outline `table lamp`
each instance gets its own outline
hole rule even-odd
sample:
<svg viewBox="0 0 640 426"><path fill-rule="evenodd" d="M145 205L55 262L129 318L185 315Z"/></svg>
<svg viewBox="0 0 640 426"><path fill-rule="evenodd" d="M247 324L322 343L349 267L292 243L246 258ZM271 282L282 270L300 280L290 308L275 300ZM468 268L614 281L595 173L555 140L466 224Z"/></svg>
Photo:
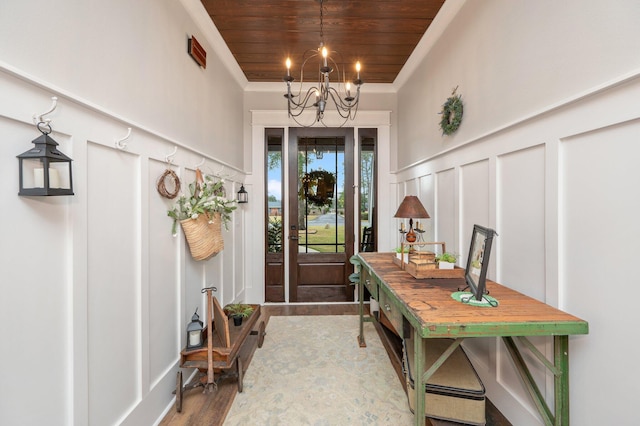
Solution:
<svg viewBox="0 0 640 426"><path fill-rule="evenodd" d="M397 218L409 218L409 229L406 234L405 238L407 242L412 243L416 241L416 235L413 229L413 218L430 218L428 213L416 195L407 195L403 200L394 216ZM402 225L401 232L404 233L404 222Z"/></svg>

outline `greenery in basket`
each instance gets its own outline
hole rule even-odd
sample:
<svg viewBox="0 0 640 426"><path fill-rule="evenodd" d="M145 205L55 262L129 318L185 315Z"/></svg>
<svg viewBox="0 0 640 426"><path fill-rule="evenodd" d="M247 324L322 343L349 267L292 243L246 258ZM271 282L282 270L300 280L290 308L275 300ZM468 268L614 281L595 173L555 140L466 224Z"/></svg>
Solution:
<svg viewBox="0 0 640 426"><path fill-rule="evenodd" d="M252 314L254 309L251 305L240 303L236 303L234 304L229 304L224 307L224 311L226 312L228 316L234 317L235 316L239 316L244 318L248 317Z"/></svg>
<svg viewBox="0 0 640 426"><path fill-rule="evenodd" d="M202 182L195 181L189 185L189 194L180 196L172 209L168 210L168 215L173 219L172 234L176 236L178 222L189 218L193 219L197 219L200 214L206 214L211 221L215 212L220 213L222 222L227 230L228 228L228 223L231 219L231 212L236 209L235 200L229 200L224 196L225 192L223 186L224 180L216 181L210 176L205 176Z"/></svg>
<svg viewBox="0 0 640 426"><path fill-rule="evenodd" d="M410 246L408 245L405 246L397 247L393 250L397 253L401 253L403 252L405 253L409 253L410 251Z"/></svg>
<svg viewBox="0 0 640 426"><path fill-rule="evenodd" d="M436 262L440 262L441 261L451 263L456 263L458 255L446 252L435 257Z"/></svg>

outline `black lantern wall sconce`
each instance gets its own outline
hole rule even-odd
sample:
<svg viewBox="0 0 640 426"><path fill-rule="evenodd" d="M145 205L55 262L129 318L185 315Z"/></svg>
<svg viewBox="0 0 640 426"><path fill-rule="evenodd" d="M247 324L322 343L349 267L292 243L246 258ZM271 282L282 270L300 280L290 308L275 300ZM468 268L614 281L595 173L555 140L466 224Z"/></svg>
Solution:
<svg viewBox="0 0 640 426"><path fill-rule="evenodd" d="M248 203L248 193L245 189L243 184L242 184L240 189L237 194L237 202L240 203Z"/></svg>
<svg viewBox="0 0 640 426"><path fill-rule="evenodd" d="M19 163L19 196L51 196L74 195L73 188L71 159L56 148L59 144L49 136L52 130L49 120L43 120L41 114L35 127L43 134L34 140L35 147L17 156ZM56 97L54 101L54 109Z"/></svg>

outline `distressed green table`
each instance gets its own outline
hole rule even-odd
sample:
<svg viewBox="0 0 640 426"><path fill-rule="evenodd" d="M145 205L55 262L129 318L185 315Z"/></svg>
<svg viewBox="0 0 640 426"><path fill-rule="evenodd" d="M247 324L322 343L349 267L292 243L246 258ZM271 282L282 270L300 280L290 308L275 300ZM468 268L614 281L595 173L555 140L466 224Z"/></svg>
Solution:
<svg viewBox="0 0 640 426"><path fill-rule="evenodd" d="M359 306L360 324L359 344L364 348L363 322L375 320L364 315L363 296L365 286L380 305L380 309L401 338L413 329L415 337L414 363L417 372L424 371L423 375L417 374L415 380L416 397L415 410L415 425L424 425L425 401L425 383L465 338L490 337L502 337L526 389L531 396L546 425L569 426L569 335L588 334L588 322L487 279L487 290L500 304L496 307L478 307L458 302L451 297L452 293L465 286L464 279L416 279L392 262L393 253L360 253L352 261L360 264ZM554 376L554 411L552 412L535 382L521 354L519 346L526 347ZM430 338L453 338L453 343L433 365L425 371L424 349ZM549 360L528 340L527 336L552 336L554 345L554 360ZM518 347L515 340L521 343Z"/></svg>

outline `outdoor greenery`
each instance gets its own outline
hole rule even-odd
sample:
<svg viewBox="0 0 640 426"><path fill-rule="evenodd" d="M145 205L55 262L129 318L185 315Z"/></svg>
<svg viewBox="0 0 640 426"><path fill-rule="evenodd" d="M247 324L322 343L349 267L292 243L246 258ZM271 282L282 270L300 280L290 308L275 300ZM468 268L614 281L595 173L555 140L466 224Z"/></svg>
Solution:
<svg viewBox="0 0 640 426"><path fill-rule="evenodd" d="M273 253L283 252L282 239L282 222L281 217L270 217L269 220L267 233L268 241L268 252Z"/></svg>
<svg viewBox="0 0 640 426"><path fill-rule="evenodd" d="M308 244L308 247L319 252L330 253L336 253L336 244L338 244L337 251L342 253L344 250L343 243L344 245L344 225L339 225L337 230L338 240L336 243L336 230L335 226L326 227L325 225L314 225L308 227L305 236L305 232L301 232L300 235L299 245L303 245ZM330 244L328 245L320 245L322 244Z"/></svg>

